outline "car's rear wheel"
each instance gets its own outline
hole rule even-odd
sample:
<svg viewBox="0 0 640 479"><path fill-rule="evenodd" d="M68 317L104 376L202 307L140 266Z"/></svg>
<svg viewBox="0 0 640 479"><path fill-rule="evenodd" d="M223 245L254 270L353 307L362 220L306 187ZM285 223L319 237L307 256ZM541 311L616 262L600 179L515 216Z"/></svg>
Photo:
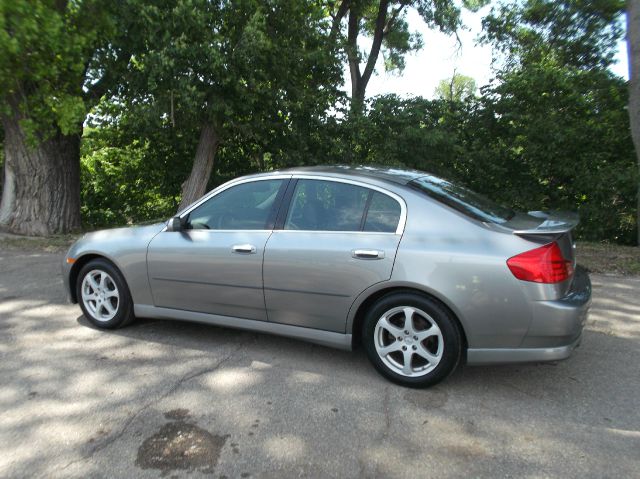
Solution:
<svg viewBox="0 0 640 479"><path fill-rule="evenodd" d="M460 331L454 319L448 311L437 302L425 296L411 293L393 293L378 300L367 312L363 326L363 339L364 347L371 362L382 375L401 385L418 388L429 387L443 380L454 371L460 361L462 344Z"/></svg>
<svg viewBox="0 0 640 479"><path fill-rule="evenodd" d="M78 276L77 285L77 297L85 317L95 326L104 329L114 329L127 325L134 319L132 299L126 283L118 269L109 262L102 259L94 259L83 266Z"/></svg>

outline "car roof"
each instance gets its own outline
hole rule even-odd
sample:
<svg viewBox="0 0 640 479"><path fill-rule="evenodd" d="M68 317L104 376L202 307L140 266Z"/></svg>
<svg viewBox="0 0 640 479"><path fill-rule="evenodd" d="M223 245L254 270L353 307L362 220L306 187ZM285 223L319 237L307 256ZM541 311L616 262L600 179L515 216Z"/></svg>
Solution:
<svg viewBox="0 0 640 479"><path fill-rule="evenodd" d="M405 185L411 181L420 177L429 176L428 173L416 170L376 166L366 166L337 165L333 166L311 166L290 168L278 171L280 173L303 174L313 175L314 174L332 176L346 178L370 178L401 185Z"/></svg>

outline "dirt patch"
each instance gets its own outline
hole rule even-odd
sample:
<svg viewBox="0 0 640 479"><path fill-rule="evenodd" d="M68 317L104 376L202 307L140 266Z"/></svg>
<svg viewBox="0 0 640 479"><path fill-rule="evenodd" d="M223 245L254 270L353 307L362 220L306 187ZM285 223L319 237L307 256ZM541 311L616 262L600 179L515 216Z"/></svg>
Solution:
<svg viewBox="0 0 640 479"><path fill-rule="evenodd" d="M576 253L577 262L591 272L596 273L624 275L640 275L640 247L626 246L596 243L577 242Z"/></svg>
<svg viewBox="0 0 640 479"><path fill-rule="evenodd" d="M75 234L44 237L33 237L14 235L0 232L0 249L8 251L16 251L20 252L29 251L39 251L51 253L57 253L67 251L71 245L83 235Z"/></svg>
<svg viewBox="0 0 640 479"><path fill-rule="evenodd" d="M224 446L228 436L222 436L214 435L192 423L183 420L188 416L188 409L176 409L166 413L165 417L179 420L163 425L158 432L144 441L138 450L136 465L143 469L159 469L164 476L175 470L199 471L203 473L213 473L218 462L221 451Z"/></svg>
<svg viewBox="0 0 640 479"><path fill-rule="evenodd" d="M189 417L189 411L188 409L184 409L178 408L180 409L176 409L166 412L164 415L166 419L173 420L184 420Z"/></svg>

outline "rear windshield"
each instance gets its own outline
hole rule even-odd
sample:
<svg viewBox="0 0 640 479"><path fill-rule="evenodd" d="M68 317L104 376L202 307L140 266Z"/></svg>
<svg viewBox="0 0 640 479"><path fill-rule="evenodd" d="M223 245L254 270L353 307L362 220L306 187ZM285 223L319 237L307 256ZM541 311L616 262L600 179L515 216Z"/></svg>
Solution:
<svg viewBox="0 0 640 479"><path fill-rule="evenodd" d="M464 187L450 182L434 176L424 176L410 182L409 185L448 206L468 216L481 221L500 224L508 221L515 215L514 211L499 205L491 200Z"/></svg>

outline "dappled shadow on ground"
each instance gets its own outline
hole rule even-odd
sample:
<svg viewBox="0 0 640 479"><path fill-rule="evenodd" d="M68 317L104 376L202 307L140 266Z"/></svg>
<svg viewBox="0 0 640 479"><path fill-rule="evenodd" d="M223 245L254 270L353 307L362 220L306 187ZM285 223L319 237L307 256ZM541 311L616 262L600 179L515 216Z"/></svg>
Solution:
<svg viewBox="0 0 640 479"><path fill-rule="evenodd" d="M67 305L45 285L33 295L3 273L0 279L0 381L0 477L157 477L161 474L182 477L352 477L587 476L634 476L639 465L640 417L636 407L640 387L636 365L640 362L640 299L634 298L633 282L597 278L594 282L594 308L582 345L568 361L543 365L465 368L434 389L419 391L395 387L378 376L360 352L342 352L287 339L196 324L141 319L126 329L105 332L92 328L74 305ZM46 284L47 278L33 270L22 277L26 284Z"/></svg>

